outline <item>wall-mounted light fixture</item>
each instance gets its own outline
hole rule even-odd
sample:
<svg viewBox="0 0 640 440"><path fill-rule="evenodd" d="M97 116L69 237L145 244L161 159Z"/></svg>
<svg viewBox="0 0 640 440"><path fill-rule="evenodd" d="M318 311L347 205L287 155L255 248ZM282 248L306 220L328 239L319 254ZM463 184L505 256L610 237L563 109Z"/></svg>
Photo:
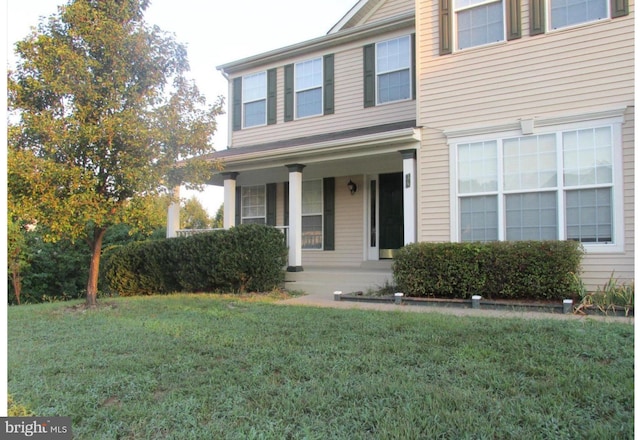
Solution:
<svg viewBox="0 0 640 440"><path fill-rule="evenodd" d="M354 195L356 193L357 189L357 185L350 179L347 185L351 194L352 195Z"/></svg>

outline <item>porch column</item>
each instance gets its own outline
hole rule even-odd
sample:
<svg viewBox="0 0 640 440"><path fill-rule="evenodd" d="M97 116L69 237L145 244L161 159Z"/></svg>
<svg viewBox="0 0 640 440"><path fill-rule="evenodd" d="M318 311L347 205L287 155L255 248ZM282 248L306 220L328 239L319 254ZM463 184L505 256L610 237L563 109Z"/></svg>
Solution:
<svg viewBox="0 0 640 440"><path fill-rule="evenodd" d="M406 245L415 242L417 237L417 178L416 174L417 170L416 149L400 150L403 160L403 198L404 232L404 244Z"/></svg>
<svg viewBox="0 0 640 440"><path fill-rule="evenodd" d="M166 238L172 238L177 237L177 232L180 228L180 186L176 186L173 190L173 197L174 201L169 205L167 213L167 217Z"/></svg>
<svg viewBox="0 0 640 440"><path fill-rule="evenodd" d="M224 193L223 226L225 230L235 226L236 204L236 180L238 173L233 172L222 173L224 181Z"/></svg>
<svg viewBox="0 0 640 440"><path fill-rule="evenodd" d="M286 165L289 171L289 245L288 264L287 271L292 272L298 272L303 271L302 262L302 171L305 165L297 164Z"/></svg>

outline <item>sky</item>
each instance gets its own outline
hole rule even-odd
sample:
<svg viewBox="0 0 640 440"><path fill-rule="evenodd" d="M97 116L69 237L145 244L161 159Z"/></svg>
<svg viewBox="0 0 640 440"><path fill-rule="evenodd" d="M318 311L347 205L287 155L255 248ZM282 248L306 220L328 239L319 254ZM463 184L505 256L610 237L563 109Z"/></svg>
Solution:
<svg viewBox="0 0 640 440"><path fill-rule="evenodd" d="M152 0L145 14L146 23L158 25L162 30L175 34L175 40L186 45L191 69L190 76L211 104L221 94L228 102L228 84L216 66L325 35L357 2L357 0L200 0ZM5 0L6 14L7 63L10 68L15 62L13 45L27 36L31 28L37 26L41 17L47 17L55 13L58 6L68 3L68 0ZM195 195L210 214L214 215L223 201L223 190L219 187L208 187L203 193L194 193L182 190L180 195L187 198ZM214 137L214 146L218 151L227 147L227 115L218 118L219 131Z"/></svg>

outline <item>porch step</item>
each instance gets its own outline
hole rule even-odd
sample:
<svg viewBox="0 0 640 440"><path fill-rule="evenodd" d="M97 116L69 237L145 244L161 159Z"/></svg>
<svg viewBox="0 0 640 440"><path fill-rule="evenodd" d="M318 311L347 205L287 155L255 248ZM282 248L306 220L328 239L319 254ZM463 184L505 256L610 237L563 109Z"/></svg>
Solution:
<svg viewBox="0 0 640 440"><path fill-rule="evenodd" d="M303 291L314 296L320 294L332 295L334 291L341 291L345 293L351 293L359 291L378 290L394 283L390 263L384 262L366 262L362 266L350 267L304 267L303 272L287 272L285 278L285 289Z"/></svg>

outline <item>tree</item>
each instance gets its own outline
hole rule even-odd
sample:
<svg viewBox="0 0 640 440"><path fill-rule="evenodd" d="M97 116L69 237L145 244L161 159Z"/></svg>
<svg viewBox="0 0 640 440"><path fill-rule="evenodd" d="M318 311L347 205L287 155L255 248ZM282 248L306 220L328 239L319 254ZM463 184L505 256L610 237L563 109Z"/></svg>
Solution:
<svg viewBox="0 0 640 440"><path fill-rule="evenodd" d="M9 106L8 203L11 215L18 220L46 225L45 239L54 241L62 238L85 239L92 253L87 283L87 306L96 306L99 265L104 235L110 225L125 223L142 230L149 224L149 206L156 202L158 194L167 194L177 185L186 184L190 188L200 188L216 167L200 157L213 151L211 140L216 129L215 118L222 111L222 99L209 106L194 84L185 78L188 66L185 48L170 35L145 23L143 16L149 0L71 0L15 46L19 59L15 72L8 72Z"/></svg>
<svg viewBox="0 0 640 440"><path fill-rule="evenodd" d="M183 205L181 211L181 227L185 229L206 229L210 228L212 221L206 210L195 196L190 197L192 198L186 200Z"/></svg>
<svg viewBox="0 0 640 440"><path fill-rule="evenodd" d="M27 253L27 241L25 235L25 231L18 222L14 221L10 216L7 223L7 253L8 271L13 289L13 293L18 306L21 300L22 280L22 271L28 266Z"/></svg>
<svg viewBox="0 0 640 440"><path fill-rule="evenodd" d="M224 226L224 204L221 204L221 205L216 212L215 216L212 223L212 228L223 228Z"/></svg>

